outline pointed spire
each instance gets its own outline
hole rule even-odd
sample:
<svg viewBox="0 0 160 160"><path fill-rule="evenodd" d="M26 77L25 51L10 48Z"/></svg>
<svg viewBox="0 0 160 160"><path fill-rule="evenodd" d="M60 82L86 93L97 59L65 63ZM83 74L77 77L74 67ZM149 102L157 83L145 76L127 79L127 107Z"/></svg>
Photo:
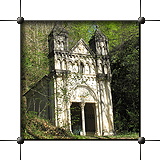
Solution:
<svg viewBox="0 0 160 160"><path fill-rule="evenodd" d="M106 37L100 30L98 25L96 25L96 29L94 35L95 37L99 38L106 39Z"/></svg>
<svg viewBox="0 0 160 160"><path fill-rule="evenodd" d="M68 32L65 28L64 26L63 28L63 22L61 21L57 21L59 22L56 22L51 32L53 35L57 35L64 36L68 37Z"/></svg>
<svg viewBox="0 0 160 160"><path fill-rule="evenodd" d="M96 25L96 30L98 30L99 26L100 25Z"/></svg>
<svg viewBox="0 0 160 160"><path fill-rule="evenodd" d="M63 22L61 21L57 21L59 22L55 22L55 27L54 25L53 31L58 32L56 31L63 29L61 28L65 28L63 26Z"/></svg>

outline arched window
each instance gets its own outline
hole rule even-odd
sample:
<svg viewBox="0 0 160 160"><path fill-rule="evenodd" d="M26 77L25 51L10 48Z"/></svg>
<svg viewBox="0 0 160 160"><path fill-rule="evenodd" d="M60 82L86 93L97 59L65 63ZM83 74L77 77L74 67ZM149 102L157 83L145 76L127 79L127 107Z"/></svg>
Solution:
<svg viewBox="0 0 160 160"><path fill-rule="evenodd" d="M59 59L56 61L56 64L55 68L57 69L61 69L61 63Z"/></svg>
<svg viewBox="0 0 160 160"><path fill-rule="evenodd" d="M80 66L80 73L84 73L84 65L81 61Z"/></svg>
<svg viewBox="0 0 160 160"><path fill-rule="evenodd" d="M105 55L105 44L102 42L101 41L99 48L99 52L101 55Z"/></svg>
<svg viewBox="0 0 160 160"><path fill-rule="evenodd" d="M95 74L95 68L93 64L92 64L90 69L90 73L93 74Z"/></svg>
<svg viewBox="0 0 160 160"><path fill-rule="evenodd" d="M64 59L62 62L62 70L66 70L66 61Z"/></svg>
<svg viewBox="0 0 160 160"><path fill-rule="evenodd" d="M100 62L98 68L99 66L99 68L98 72L101 73L102 73L102 64Z"/></svg>
<svg viewBox="0 0 160 160"><path fill-rule="evenodd" d="M60 60L60 69L62 69L62 62Z"/></svg>
<svg viewBox="0 0 160 160"><path fill-rule="evenodd" d="M102 55L105 55L104 49L104 45L102 48Z"/></svg>
<svg viewBox="0 0 160 160"><path fill-rule="evenodd" d="M58 39L57 44L60 45L60 41Z"/></svg>
<svg viewBox="0 0 160 160"><path fill-rule="evenodd" d="M64 50L64 43L65 42L61 41L60 46L60 50Z"/></svg>
<svg viewBox="0 0 160 160"><path fill-rule="evenodd" d="M59 51L60 47L60 41L58 39L57 44L57 48Z"/></svg>

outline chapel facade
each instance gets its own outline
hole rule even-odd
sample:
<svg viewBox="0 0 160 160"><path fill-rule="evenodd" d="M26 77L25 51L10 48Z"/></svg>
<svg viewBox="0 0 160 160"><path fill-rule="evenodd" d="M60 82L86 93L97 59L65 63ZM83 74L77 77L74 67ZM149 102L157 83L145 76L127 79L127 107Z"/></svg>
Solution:
<svg viewBox="0 0 160 160"><path fill-rule="evenodd" d="M113 115L113 110L111 90L110 84L111 82L111 71L109 57L109 49L108 40L106 36L97 28L94 34L91 38L89 42L89 47L83 39L81 39L76 43L74 47L69 50L68 43L68 32L62 26L58 26L54 27L48 37L49 49L49 75L44 76L33 88L28 91L25 95L27 99L27 111L36 111L40 117L41 116L44 115L46 118L51 119L55 126L65 127L73 133L79 131L79 135L86 135L93 134L101 136L113 135L114 130Z"/></svg>

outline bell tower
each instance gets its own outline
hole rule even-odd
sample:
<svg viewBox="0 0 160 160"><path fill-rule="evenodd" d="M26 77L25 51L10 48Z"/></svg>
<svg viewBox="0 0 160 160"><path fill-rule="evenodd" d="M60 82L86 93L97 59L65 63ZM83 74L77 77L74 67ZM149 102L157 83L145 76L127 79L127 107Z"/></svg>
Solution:
<svg viewBox="0 0 160 160"><path fill-rule="evenodd" d="M98 26L96 26L96 30L94 34L90 40L89 43L89 45L92 50L95 54L96 64L97 68L96 70L97 74L107 74L108 70L108 67L107 62L109 58L109 49L108 40L106 36L98 29Z"/></svg>
<svg viewBox="0 0 160 160"><path fill-rule="evenodd" d="M57 95L62 92L61 87L58 86L65 86L65 82L64 75L66 72L66 58L69 52L68 49L68 33L66 29L64 28L62 23L61 22L57 22L50 33L48 37L49 49L49 53L48 57L49 59L49 72L52 73L53 79L50 80L49 86L48 93L52 97L50 100L50 106L52 106L50 110L54 110L52 111L53 115L53 118L55 118L55 120L54 122L56 126L62 125L62 123L66 123L63 117L65 113L64 110L62 114L62 112L60 112L65 109L65 105L63 102L63 98L58 97Z"/></svg>
<svg viewBox="0 0 160 160"><path fill-rule="evenodd" d="M113 109L111 91L110 85L111 79L111 72L109 58L109 49L108 40L107 38L97 27L95 32L90 41L89 40L89 45L92 50L95 54L94 57L96 61L96 78L97 92L99 99L99 109L100 113L102 116L101 118L103 122L104 122L100 128L101 131L103 135L107 135L111 134L112 136L114 128L113 127Z"/></svg>
<svg viewBox="0 0 160 160"><path fill-rule="evenodd" d="M108 40L106 36L98 29L98 26L96 26L96 30L90 41L89 40L89 45L91 49L95 52L97 56L104 56L108 55L108 51L109 49L108 44Z"/></svg>
<svg viewBox="0 0 160 160"><path fill-rule="evenodd" d="M67 30L63 27L61 23L60 22L56 24L52 30L48 37L49 49L49 56L48 54L49 62L49 71L51 72L56 69L55 65L56 65L55 63L59 57L60 60L63 54L64 55L68 53L68 34ZM59 68L60 70L60 67Z"/></svg>

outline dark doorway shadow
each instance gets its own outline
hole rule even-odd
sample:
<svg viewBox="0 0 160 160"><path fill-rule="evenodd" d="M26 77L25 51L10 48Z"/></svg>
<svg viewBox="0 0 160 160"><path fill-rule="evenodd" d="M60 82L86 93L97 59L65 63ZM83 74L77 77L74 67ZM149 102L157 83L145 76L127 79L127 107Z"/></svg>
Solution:
<svg viewBox="0 0 160 160"><path fill-rule="evenodd" d="M84 108L85 116L85 121L86 135L94 135L95 133L95 113L93 105L95 104L92 103L86 103Z"/></svg>
<svg viewBox="0 0 160 160"><path fill-rule="evenodd" d="M82 130L82 119L81 116L82 118L81 113L81 109L79 103L75 103L73 102L71 106L71 122L72 130L73 134L79 135Z"/></svg>

